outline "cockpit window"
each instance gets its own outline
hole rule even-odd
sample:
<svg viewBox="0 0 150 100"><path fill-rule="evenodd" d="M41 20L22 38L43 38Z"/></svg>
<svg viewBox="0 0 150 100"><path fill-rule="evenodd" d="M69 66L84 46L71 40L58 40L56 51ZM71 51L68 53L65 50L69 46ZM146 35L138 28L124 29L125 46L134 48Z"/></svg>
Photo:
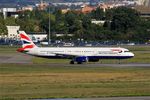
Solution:
<svg viewBox="0 0 150 100"><path fill-rule="evenodd" d="M118 52L121 53L122 53L122 49L121 51Z"/></svg>
<svg viewBox="0 0 150 100"><path fill-rule="evenodd" d="M123 51L126 52L130 52L128 51Z"/></svg>

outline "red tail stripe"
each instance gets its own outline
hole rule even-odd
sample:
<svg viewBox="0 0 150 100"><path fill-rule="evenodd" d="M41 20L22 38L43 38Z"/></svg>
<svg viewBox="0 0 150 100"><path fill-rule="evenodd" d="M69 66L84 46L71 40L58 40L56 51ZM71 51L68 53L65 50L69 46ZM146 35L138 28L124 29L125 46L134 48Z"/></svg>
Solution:
<svg viewBox="0 0 150 100"><path fill-rule="evenodd" d="M30 38L29 38L23 34L20 34L20 37L29 41L31 41Z"/></svg>
<svg viewBox="0 0 150 100"><path fill-rule="evenodd" d="M24 50L24 48L20 48L16 50L19 52L23 52Z"/></svg>
<svg viewBox="0 0 150 100"><path fill-rule="evenodd" d="M23 48L23 49L32 48L35 46L33 45L28 45Z"/></svg>
<svg viewBox="0 0 150 100"><path fill-rule="evenodd" d="M20 48L16 51L22 52L26 49L31 48L35 47L33 46L35 45L28 45L23 48Z"/></svg>

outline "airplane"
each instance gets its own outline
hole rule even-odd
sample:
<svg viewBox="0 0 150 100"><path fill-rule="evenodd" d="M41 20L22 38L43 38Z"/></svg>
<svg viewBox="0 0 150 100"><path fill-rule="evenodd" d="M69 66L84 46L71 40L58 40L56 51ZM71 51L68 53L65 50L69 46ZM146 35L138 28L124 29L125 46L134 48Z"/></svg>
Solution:
<svg viewBox="0 0 150 100"><path fill-rule="evenodd" d="M55 59L61 59L65 58L67 59L71 59L70 64L75 64L73 63L81 64L85 62L97 62L101 59L125 59L134 57L134 54L127 49L126 48L114 47L40 47L36 46L33 42L25 32L26 31L18 31L18 33L22 42L22 48L20 48L16 51L28 54L33 56L46 58Z"/></svg>

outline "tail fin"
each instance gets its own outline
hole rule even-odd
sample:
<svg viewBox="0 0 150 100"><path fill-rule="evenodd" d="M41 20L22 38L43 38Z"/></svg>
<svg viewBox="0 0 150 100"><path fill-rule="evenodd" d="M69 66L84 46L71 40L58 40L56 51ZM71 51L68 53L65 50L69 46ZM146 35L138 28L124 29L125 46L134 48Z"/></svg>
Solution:
<svg viewBox="0 0 150 100"><path fill-rule="evenodd" d="M22 42L22 48L19 48L17 51L21 52L28 51L31 49L35 48L36 47L37 47L29 37L24 31L18 31L18 33Z"/></svg>

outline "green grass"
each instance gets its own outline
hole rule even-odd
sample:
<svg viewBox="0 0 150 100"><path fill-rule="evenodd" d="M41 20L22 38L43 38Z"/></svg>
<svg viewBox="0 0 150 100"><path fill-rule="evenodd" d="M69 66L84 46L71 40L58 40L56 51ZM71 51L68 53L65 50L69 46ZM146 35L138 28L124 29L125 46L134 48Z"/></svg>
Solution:
<svg viewBox="0 0 150 100"><path fill-rule="evenodd" d="M0 99L7 100L13 99L18 100L22 99L41 98L93 98L100 97L121 96L149 96L150 94L150 69L148 68L123 68L101 67L86 67L68 66L70 67L62 66L56 66L54 67L49 65L31 64L0 64Z"/></svg>
<svg viewBox="0 0 150 100"><path fill-rule="evenodd" d="M16 53L16 50L21 47L17 46L0 46L0 54L12 53Z"/></svg>
<svg viewBox="0 0 150 100"><path fill-rule="evenodd" d="M65 66L66 65L61 66L57 65L53 66L47 63L68 63L70 60L60 59L47 59L34 57L36 58L32 58L33 64L0 64L0 100L17 100L37 98L94 98L100 97L121 96L150 96L150 68L145 68L141 66L141 68L130 68L121 67L123 68L107 67L101 67L97 66L97 67L88 66L84 67L81 65L80 67L75 65ZM126 60L122 60L121 63L150 63L150 46L139 46L141 47L135 46L127 46L134 54L135 52L135 57L131 59ZM16 49L19 47L0 47L0 55L11 54L17 54ZM118 60L99 60L101 61L96 63L118 63Z"/></svg>
<svg viewBox="0 0 150 100"><path fill-rule="evenodd" d="M147 45L143 46L120 46L126 48L127 48L131 51L150 51L150 45L148 46L149 45L145 46Z"/></svg>

